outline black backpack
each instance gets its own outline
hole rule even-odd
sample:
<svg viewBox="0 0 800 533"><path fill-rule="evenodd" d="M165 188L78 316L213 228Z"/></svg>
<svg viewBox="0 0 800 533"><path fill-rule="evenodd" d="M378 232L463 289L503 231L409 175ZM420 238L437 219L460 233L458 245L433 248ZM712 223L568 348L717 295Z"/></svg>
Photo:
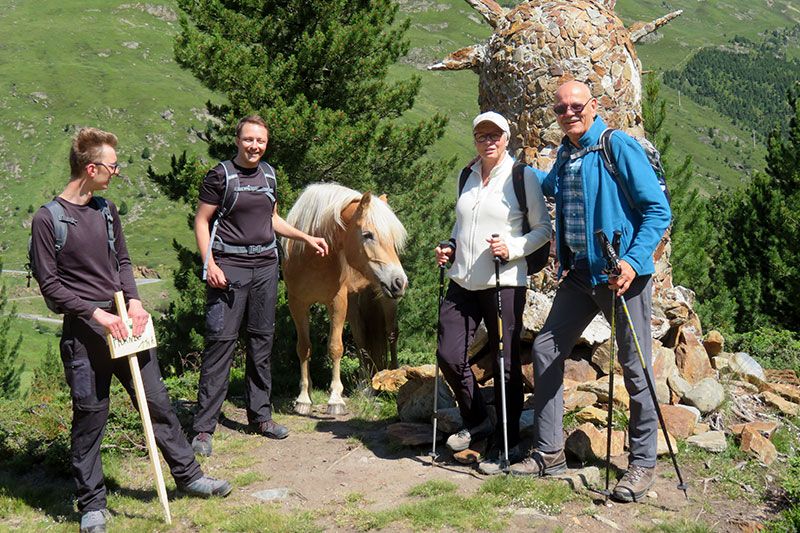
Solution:
<svg viewBox="0 0 800 533"><path fill-rule="evenodd" d="M73 217L68 217L62 205L54 199L43 206L50 212L52 218L54 230L54 245L57 258L67 241L69 224L75 226L77 222ZM115 261L117 272L120 267L116 249L112 214L107 201L101 197L95 196L89 201L95 205L103 216L106 222L108 246ZM32 240L29 238L28 249L28 262L26 266L28 271L28 288L32 277L41 284L35 257L32 251ZM46 305L52 312L61 314L65 311L49 298L44 297Z"/></svg>
<svg viewBox="0 0 800 533"><path fill-rule="evenodd" d="M528 214L526 193L524 185L524 170L526 165L522 163L515 163L512 170L512 182L516 198L523 213L522 230L523 234L527 234L530 230L528 218ZM525 257L527 268L527 275L531 275L537 273L547 266L550 254L550 242L549 240L541 246ZM458 195L460 196L467 180L472 172L471 165L467 165L462 171L459 178L458 191Z"/></svg>
<svg viewBox="0 0 800 533"><path fill-rule="evenodd" d="M256 244L247 246L237 246L224 243L216 234L217 228L220 220L231 212L235 206L240 192L254 192L264 194L272 200L273 206L276 201L276 178L274 168L264 161L259 161L259 168L265 180L265 186L240 186L239 174L231 160L221 162L226 176L225 187L222 201L215 214L210 232L210 238L202 273L202 279L206 281L208 263L212 250L235 254L258 254L272 249L278 246L277 236L271 243Z"/></svg>

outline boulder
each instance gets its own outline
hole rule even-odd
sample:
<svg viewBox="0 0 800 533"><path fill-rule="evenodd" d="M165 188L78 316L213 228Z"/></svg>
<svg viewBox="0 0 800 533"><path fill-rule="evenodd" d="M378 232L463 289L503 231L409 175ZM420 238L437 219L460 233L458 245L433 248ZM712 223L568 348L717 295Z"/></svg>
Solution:
<svg viewBox="0 0 800 533"><path fill-rule="evenodd" d="M523 410L520 416L519 429L521 433L526 432L533 432L533 427L535 415L533 409Z"/></svg>
<svg viewBox="0 0 800 533"><path fill-rule="evenodd" d="M597 372L587 360L583 359L578 360L568 359L565 362L564 378L572 380L581 383L597 380Z"/></svg>
<svg viewBox="0 0 800 533"><path fill-rule="evenodd" d="M576 470L570 470L566 473L555 476L555 478L567 482L572 489L576 491L586 488L587 489L595 488L600 486L601 479L599 467L594 466L590 466Z"/></svg>
<svg viewBox="0 0 800 533"><path fill-rule="evenodd" d="M693 434L697 419L694 414L687 410L683 409L678 406L663 404L660 406L665 424L669 433L674 436L681 439L685 439Z"/></svg>
<svg viewBox="0 0 800 533"><path fill-rule="evenodd" d="M741 450L750 453L763 463L768 466L774 462L777 457L777 451L774 445L757 431L745 426L741 436Z"/></svg>
<svg viewBox="0 0 800 533"><path fill-rule="evenodd" d="M786 369L782 370L774 369L764 369L766 381L773 383L783 383L798 386L800 386L800 380L794 370Z"/></svg>
<svg viewBox="0 0 800 533"><path fill-rule="evenodd" d="M584 423L577 428L570 434L565 443L565 450L580 461L585 461L596 458L605 458L607 444L606 431L598 430L595 426L590 423ZM612 431L611 446L611 455L616 456L621 455L624 451L625 433L621 431Z"/></svg>
<svg viewBox="0 0 800 533"><path fill-rule="evenodd" d="M442 408L438 409L438 414L437 429L446 434L450 434L458 432L464 427L462 418L458 407L450 407L448 408Z"/></svg>
<svg viewBox="0 0 800 533"><path fill-rule="evenodd" d="M728 354L721 354L711 358L712 366L715 369L720 372L730 372L730 359Z"/></svg>
<svg viewBox="0 0 800 533"><path fill-rule="evenodd" d="M680 404L676 404L676 407L686 410L693 414L694 417L696 422L699 422L701 417L701 413L699 409L695 407L690 405Z"/></svg>
<svg viewBox="0 0 800 533"><path fill-rule="evenodd" d="M435 384L433 376L433 365L423 365L431 367L428 375L427 369L420 367L415 367L407 372L408 381L400 387L397 397L398 416L402 422L420 422L429 423L433 412L433 399ZM455 406L455 401L451 392L444 380L440 376L438 391L438 409L446 409Z"/></svg>
<svg viewBox="0 0 800 533"><path fill-rule="evenodd" d="M768 391L764 391L762 395L765 402L781 411L784 415L791 416L797 416L800 412L800 405L786 400L778 395Z"/></svg>
<svg viewBox="0 0 800 533"><path fill-rule="evenodd" d="M693 433L695 435L701 434L710 431L710 425L706 423L697 423L694 428Z"/></svg>
<svg viewBox="0 0 800 533"><path fill-rule="evenodd" d="M675 351L662 345L660 341L653 339L653 359L654 383L656 390L656 395L659 403L670 403L671 399L671 392L668 383L668 377L679 375L677 366L675 360Z"/></svg>
<svg viewBox="0 0 800 533"><path fill-rule="evenodd" d="M610 339L610 326L602 314L603 313L598 313L582 333L579 339L578 344L582 343L591 346L603 343Z"/></svg>
<svg viewBox="0 0 800 533"><path fill-rule="evenodd" d="M407 366L396 369L392 369L382 370L378 372L372 377L371 384L373 390L378 391L395 393L399 391L400 387L407 382Z"/></svg>
<svg viewBox="0 0 800 533"><path fill-rule="evenodd" d="M578 385L578 390L583 391L590 392L594 394L598 397L598 401L605 403L609 402L608 394L609 380L609 376L604 376L597 380ZM630 404L630 398L625 387L621 376L615 376L614 383L614 404L621 408L628 409Z"/></svg>
<svg viewBox="0 0 800 533"><path fill-rule="evenodd" d="M760 364L756 361L748 354L744 352L737 352L732 355L729 360L729 370L744 377L746 381L758 384L766 381L766 376L763 369Z"/></svg>
<svg viewBox="0 0 800 533"><path fill-rule="evenodd" d="M697 383L683 398L683 401L699 409L701 413L706 414L714 411L721 405L725 398L725 391L721 384L712 378L705 378Z"/></svg>
<svg viewBox="0 0 800 533"><path fill-rule="evenodd" d="M603 410L593 406L587 406L576 414L576 420L581 423L591 423L596 426L606 426L608 412L607 410Z"/></svg>
<svg viewBox="0 0 800 533"><path fill-rule="evenodd" d="M709 356L715 356L721 353L724 347L724 338L720 332L716 330L712 330L708 332L703 341L703 345Z"/></svg>
<svg viewBox="0 0 800 533"><path fill-rule="evenodd" d="M522 316L523 328L521 335L522 340L531 342L536 334L540 331L550 311L552 304L552 299L542 292L538 291L528 290L526 294L526 302Z"/></svg>
<svg viewBox="0 0 800 533"><path fill-rule="evenodd" d="M693 388L691 383L687 381L679 375L671 375L667 380L668 385L671 390L678 398L683 399L688 392Z"/></svg>
<svg viewBox="0 0 800 533"><path fill-rule="evenodd" d="M691 436L686 439L689 444L706 450L711 452L718 453L725 451L727 448L727 441L724 432L720 431L709 431L705 433Z"/></svg>
<svg viewBox="0 0 800 533"><path fill-rule="evenodd" d="M579 408L590 406L594 404L598 401L598 397L593 393L585 391L580 391L576 389L572 389L564 392L564 408L565 412L569 412Z"/></svg>
<svg viewBox="0 0 800 533"><path fill-rule="evenodd" d="M759 433L769 440L780 425L778 422L772 421L755 421L751 422L731 425L729 429L734 436L741 436L744 430L748 429Z"/></svg>
<svg viewBox="0 0 800 533"><path fill-rule="evenodd" d="M710 363L710 360L705 349L696 334L688 328L682 327L678 337L678 342L675 350L676 362L681 376L689 382L693 384L698 382L705 378L714 377L715 373Z"/></svg>

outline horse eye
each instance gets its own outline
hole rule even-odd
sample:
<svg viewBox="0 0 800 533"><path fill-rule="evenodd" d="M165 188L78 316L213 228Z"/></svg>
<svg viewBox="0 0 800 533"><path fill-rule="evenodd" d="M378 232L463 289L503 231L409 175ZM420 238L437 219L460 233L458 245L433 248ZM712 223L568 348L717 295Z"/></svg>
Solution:
<svg viewBox="0 0 800 533"><path fill-rule="evenodd" d="M362 231L362 238L365 240L373 240L374 238L374 236L372 232L368 231L364 231L363 233Z"/></svg>

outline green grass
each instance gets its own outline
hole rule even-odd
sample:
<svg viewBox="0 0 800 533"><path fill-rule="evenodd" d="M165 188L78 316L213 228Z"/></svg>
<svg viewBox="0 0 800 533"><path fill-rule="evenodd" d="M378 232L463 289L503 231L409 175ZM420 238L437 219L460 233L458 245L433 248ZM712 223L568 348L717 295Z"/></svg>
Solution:
<svg viewBox="0 0 800 533"><path fill-rule="evenodd" d="M533 508L544 514L556 515L561 512L565 503L577 497L569 485L559 480L543 480L535 478L508 476L495 476L484 482L480 489L481 494L494 496L498 501L507 506Z"/></svg>
<svg viewBox="0 0 800 533"><path fill-rule="evenodd" d="M711 533L715 530L703 523L683 519L681 520L675 520L665 521L651 527L643 527L639 530L644 533Z"/></svg>

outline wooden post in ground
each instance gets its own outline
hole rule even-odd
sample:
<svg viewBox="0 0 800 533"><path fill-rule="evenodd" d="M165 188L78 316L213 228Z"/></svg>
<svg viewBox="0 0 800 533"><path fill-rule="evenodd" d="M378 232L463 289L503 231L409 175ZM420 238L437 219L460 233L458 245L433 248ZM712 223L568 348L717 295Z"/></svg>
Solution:
<svg viewBox="0 0 800 533"><path fill-rule="evenodd" d="M149 319L144 332L141 336L133 338L132 333L132 324L128 317L124 299L122 291L118 291L113 295L118 314L126 325L129 335L125 340L117 340L107 333L107 340L112 358L127 357L129 364L135 391L135 395L143 425L149 457L156 481L157 492L163 508L166 523L171 525L171 518L164 480L154 436L153 429L138 361L137 352L156 347L156 342L152 319Z"/></svg>

